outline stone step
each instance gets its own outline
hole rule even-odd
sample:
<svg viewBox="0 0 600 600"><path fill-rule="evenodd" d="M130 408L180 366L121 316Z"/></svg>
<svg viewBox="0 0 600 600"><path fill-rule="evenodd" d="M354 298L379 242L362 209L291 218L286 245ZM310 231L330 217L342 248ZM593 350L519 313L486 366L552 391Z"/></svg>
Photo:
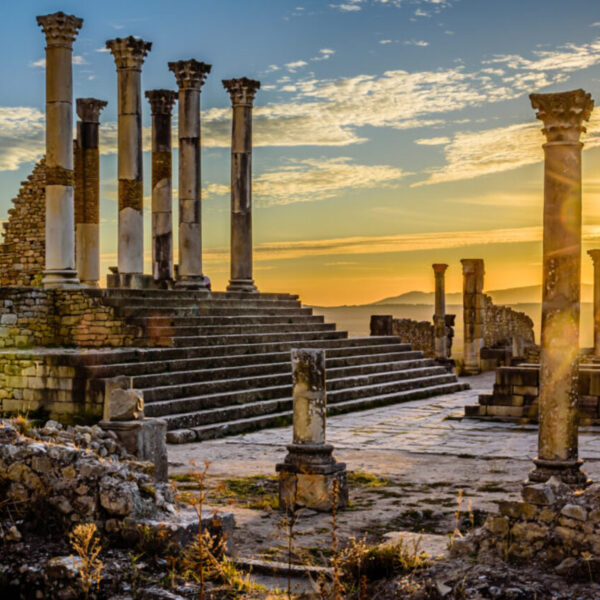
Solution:
<svg viewBox="0 0 600 600"><path fill-rule="evenodd" d="M222 306L210 307L199 305L155 306L141 306L133 304L129 304L118 307L117 312L123 318L136 317L173 316L179 318L190 316L200 316L204 315L217 316L238 316L242 311L244 315L285 316L292 317L303 315L312 315L312 309L301 307L281 307L277 306L265 307L260 307L244 306L243 308Z"/></svg>
<svg viewBox="0 0 600 600"><path fill-rule="evenodd" d="M270 427L284 426L290 424L292 417L292 410L283 410L276 413L237 419L191 428L174 429L167 433L167 442L172 443L181 443L211 439ZM456 381L452 383L428 386L395 393L363 398L357 401L344 402L334 405L328 404L328 416L354 410L366 410L372 408L451 393L467 389L468 385Z"/></svg>
<svg viewBox="0 0 600 600"><path fill-rule="evenodd" d="M194 298L218 300L226 299L247 300L258 300L277 301L298 300L299 296L296 294L280 293L267 293L249 294L241 292L225 292L223 291L205 292L177 289L169 290L149 289L141 290L121 288L109 288L111 289L93 290L88 293L108 298L113 298L127 297L136 299L139 298L172 298L176 297L187 298Z"/></svg>
<svg viewBox="0 0 600 600"><path fill-rule="evenodd" d="M267 375L278 375L291 376L291 367L289 357L286 353L286 361L261 364L236 365L214 368L173 371L169 371L158 373L154 372L144 375L136 375L132 377L132 387L140 389L169 385L234 378L248 378ZM362 359L371 358L360 354L353 360L356 364L327 369L328 377L335 379L373 373L399 371L418 368L437 366L433 359L418 359L390 362L367 362Z"/></svg>
<svg viewBox="0 0 600 600"><path fill-rule="evenodd" d="M279 373L270 373L248 377L231 377L218 380L194 381L142 388L145 403L148 407L152 403L173 399L175 403L183 399L207 394L211 395L219 393L250 392L259 391L266 388L289 387L291 392L291 372L287 371ZM415 379L428 376L448 376L445 368L437 366L429 366L410 369L388 370L381 372L374 372L335 378L328 377L327 388L329 393L342 389L395 382L410 379Z"/></svg>
<svg viewBox="0 0 600 600"><path fill-rule="evenodd" d="M168 429L192 428L196 426L223 420L240 418L251 415L243 414L245 410L267 412L277 412L279 407L287 406L291 408L292 398L291 380L288 385L276 386L257 389L227 392L187 398L179 398L145 404L145 411L148 416L165 418ZM386 395L418 388L455 382L456 376L445 373L440 375L421 377L378 384L365 385L352 388L344 388L328 392L327 397L328 405L358 399L362 397Z"/></svg>
<svg viewBox="0 0 600 600"><path fill-rule="evenodd" d="M336 325L333 323L324 323L284 323L249 325L219 325L197 326L190 325L184 326L154 326L153 323L147 326L147 334L155 338L163 338L174 337L181 338L221 336L264 334L297 333L312 331L316 332L321 331L335 331Z"/></svg>
<svg viewBox="0 0 600 600"><path fill-rule="evenodd" d="M195 327L214 326L243 326L272 325L284 324L307 325L320 323L324 323L324 317L310 314L304 314L291 316L283 315L264 315L260 314L254 315L237 314L233 315L217 316L207 315L180 317L166 316L148 316L132 317L128 319L129 322L146 327L170 327L191 326Z"/></svg>
<svg viewBox="0 0 600 600"><path fill-rule="evenodd" d="M185 307L196 306L205 310L210 310L214 308L234 308L237 312L250 308L259 309L288 308L299 308L301 305L299 301L291 299L281 300L273 300L253 299L249 300L227 299L196 298L192 297L138 297L134 298L127 296L122 297L108 297L103 299L103 303L115 307L121 307L130 305L140 307L176 307L180 306Z"/></svg>
<svg viewBox="0 0 600 600"><path fill-rule="evenodd" d="M164 373L202 370L207 373L221 369L229 369L252 368L258 365L284 364L287 371L291 371L289 350L283 352L258 354L250 355L236 355L217 357L186 358L163 361L159 360L134 362L115 362L111 364L108 360L100 364L89 364L84 368L86 373L92 378L97 379L113 377L120 375L139 376L144 375L155 376ZM355 354L339 356L337 349L331 349L327 351L326 365L330 368L349 366L356 364L368 364L382 362L416 360L424 360L421 352L403 349L411 346L403 344L398 352L378 353L379 346L359 346L354 348ZM130 360L134 359L133 355Z"/></svg>
<svg viewBox="0 0 600 600"><path fill-rule="evenodd" d="M226 335L202 336L185 336L169 338L155 338L165 343L160 345L171 345L174 347L192 347L209 346L215 348L223 346L243 345L249 347L256 344L268 344L273 342L284 343L300 344L305 340L313 341L347 339L348 335L345 331L326 330L316 331L295 331L283 333L279 332L273 333L234 334Z"/></svg>

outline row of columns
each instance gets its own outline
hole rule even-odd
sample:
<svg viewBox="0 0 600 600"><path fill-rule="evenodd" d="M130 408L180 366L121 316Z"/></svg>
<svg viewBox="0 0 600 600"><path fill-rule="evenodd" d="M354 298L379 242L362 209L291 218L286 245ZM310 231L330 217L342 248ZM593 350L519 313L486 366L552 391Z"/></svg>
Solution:
<svg viewBox="0 0 600 600"><path fill-rule="evenodd" d="M46 263L43 282L45 288L97 287L99 280L99 166L98 131L100 112L107 102L90 98L78 100L79 121L76 140L72 142L72 46L83 20L60 12L36 18L46 36L47 187L46 192ZM200 140L200 91L212 65L191 59L168 63L175 77L179 91L153 90L146 93L152 112L152 277L160 286L167 287L173 280L171 118L174 101L179 100L179 267L175 285L186 289L207 290L202 268ZM113 55L117 69L118 93L118 268L120 287L143 287L143 195L141 69L152 44L131 36L106 41L106 47ZM231 163L231 276L228 291L256 292L252 270L251 168L253 99L261 83L247 78L223 80L224 87L230 95L233 109ZM74 183L74 151L78 178Z"/></svg>

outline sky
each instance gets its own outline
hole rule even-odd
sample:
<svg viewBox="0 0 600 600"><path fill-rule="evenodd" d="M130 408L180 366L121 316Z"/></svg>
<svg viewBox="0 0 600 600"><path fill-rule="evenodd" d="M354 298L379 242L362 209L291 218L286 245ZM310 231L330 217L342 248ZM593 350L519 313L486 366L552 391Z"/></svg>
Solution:
<svg viewBox="0 0 600 600"><path fill-rule="evenodd" d="M116 264L117 238L116 72L112 56L103 49L107 39L134 35L154 43L142 70L142 89L177 88L167 61L193 58L213 65L202 91L203 268L217 290L225 287L229 277L229 190L231 102L220 80L244 76L262 81L255 99L253 173L254 276L260 291L299 293L305 303L319 305L361 304L413 290L433 290L432 262L448 262L447 291L462 289L461 258L484 258L486 266L486 290L540 284L544 138L527 94L582 88L600 99L600 3L596 0L350 0L105 0L1 1L0 57L0 218L4 220L21 183L44 152L44 38L34 16L61 10L85 19L74 45L74 97L95 97L109 102L101 117L101 272ZM583 192L584 250L600 246L600 107L593 113L583 140ZM143 99L146 272L150 272L150 109ZM177 110L174 114L174 219L177 223ZM591 259L583 254L582 280L592 282Z"/></svg>

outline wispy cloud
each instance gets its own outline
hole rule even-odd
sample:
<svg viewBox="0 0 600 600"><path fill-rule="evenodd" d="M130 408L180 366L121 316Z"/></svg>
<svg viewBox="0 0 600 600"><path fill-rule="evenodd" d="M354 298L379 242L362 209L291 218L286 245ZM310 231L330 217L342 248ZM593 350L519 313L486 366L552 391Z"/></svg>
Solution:
<svg viewBox="0 0 600 600"><path fill-rule="evenodd" d="M4 171L17 169L24 163L35 161L41 157L45 150L45 118L43 112L30 107L0 107L0 170Z"/></svg>
<svg viewBox="0 0 600 600"><path fill-rule="evenodd" d="M285 66L288 70L289 71L293 73L297 71L299 69L304 67L308 64L307 62L302 60L297 60L299 61L290 62L285 64Z"/></svg>
<svg viewBox="0 0 600 600"><path fill-rule="evenodd" d="M310 59L312 61L321 61L330 59L335 53L335 50L327 48L324 48L319 50L319 54L317 56Z"/></svg>
<svg viewBox="0 0 600 600"><path fill-rule="evenodd" d="M429 42L422 40L407 40L403 42L404 45L421 47L425 47L429 46Z"/></svg>
<svg viewBox="0 0 600 600"><path fill-rule="evenodd" d="M421 138L414 140L414 143L418 145L430 146L445 145L451 142L450 137L434 137L432 138Z"/></svg>

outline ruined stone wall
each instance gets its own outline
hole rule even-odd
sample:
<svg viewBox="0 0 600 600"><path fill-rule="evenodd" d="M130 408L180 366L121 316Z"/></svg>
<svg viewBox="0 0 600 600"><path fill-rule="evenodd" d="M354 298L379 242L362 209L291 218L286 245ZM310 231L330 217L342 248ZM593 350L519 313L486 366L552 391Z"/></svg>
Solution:
<svg viewBox="0 0 600 600"><path fill-rule="evenodd" d="M410 319L393 319L392 334L400 338L402 342L411 344L413 350L417 350L422 351L425 357L431 358L435 357L434 332L434 327L433 323L426 321L417 321Z"/></svg>
<svg viewBox="0 0 600 600"><path fill-rule="evenodd" d="M0 286L40 286L45 260L45 162L43 158L35 167L32 173L22 185L16 198L12 201L14 205L8 212L8 220L3 223L4 233L3 242L0 246Z"/></svg>
<svg viewBox="0 0 600 600"><path fill-rule="evenodd" d="M114 308L103 304L100 296L94 294L92 290L48 290L12 287L0 289L0 348L19 348L37 346L76 346L86 348L135 346L144 345L140 328L128 324L115 314Z"/></svg>
<svg viewBox="0 0 600 600"><path fill-rule="evenodd" d="M490 348L504 346L512 346L513 338L520 339L522 344L527 345L535 343L533 322L529 316L522 312L518 312L507 306L500 306L494 305L491 297L484 294L484 317L483 322L484 342L484 346Z"/></svg>

